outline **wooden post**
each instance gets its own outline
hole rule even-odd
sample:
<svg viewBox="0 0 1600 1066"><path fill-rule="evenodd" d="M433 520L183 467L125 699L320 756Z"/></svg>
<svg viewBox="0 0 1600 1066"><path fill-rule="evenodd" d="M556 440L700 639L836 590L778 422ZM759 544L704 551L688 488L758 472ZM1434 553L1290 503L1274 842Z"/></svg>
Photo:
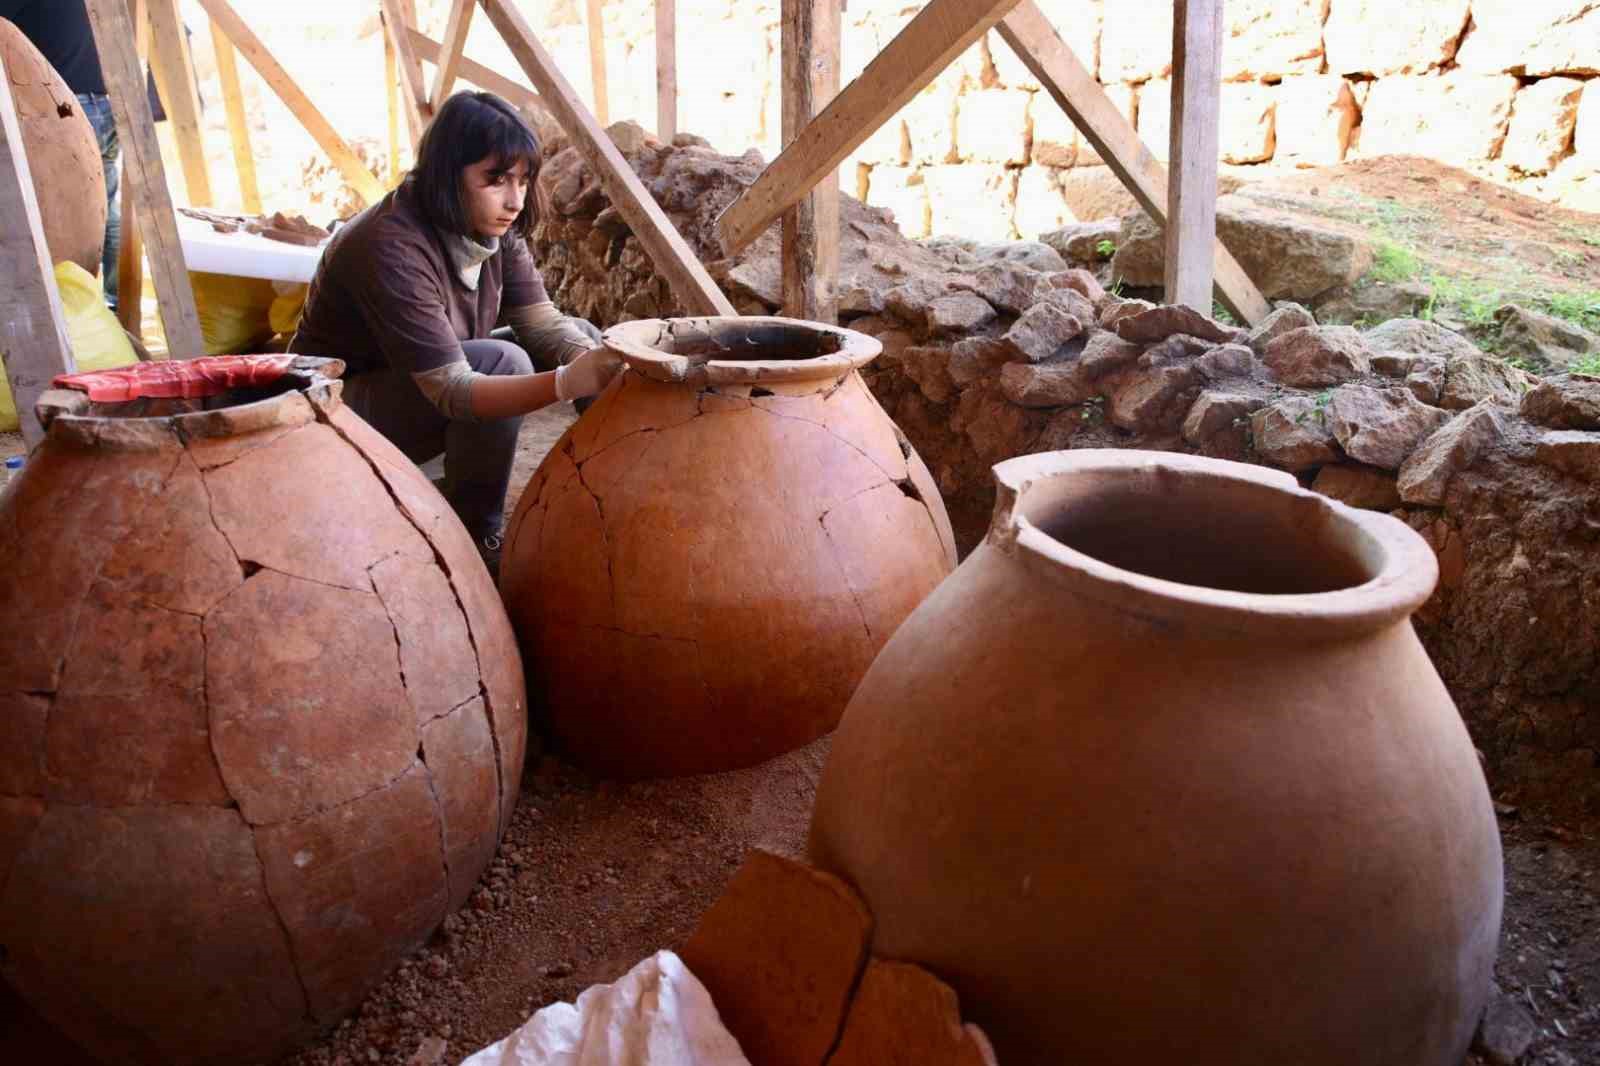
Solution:
<svg viewBox="0 0 1600 1066"><path fill-rule="evenodd" d="M401 103L408 127L413 152L418 145L429 114L427 91L420 62L411 47L408 30L411 25L397 0L380 0L382 18L386 32L396 51L399 65Z"/></svg>
<svg viewBox="0 0 1600 1066"><path fill-rule="evenodd" d="M931 0L846 88L789 144L755 182L723 212L717 223L725 252L731 256L746 247L786 210L794 205L823 179L836 172L842 161L950 63L1016 5L1020 0Z"/></svg>
<svg viewBox="0 0 1600 1066"><path fill-rule="evenodd" d="M1165 300L1170 304L1184 304L1209 316L1212 306L1219 143L1221 56L1223 29L1221 0L1174 0L1173 74L1171 88L1170 165L1165 261Z"/></svg>
<svg viewBox="0 0 1600 1066"><path fill-rule="evenodd" d="M1125 116L1117 109L1093 75L1082 64L1032 0L1023 0L999 24L996 31L1070 118L1152 219L1164 227L1167 221L1168 180L1166 170L1150 154ZM1231 313L1243 323L1256 323L1271 312L1268 304L1244 270L1219 241L1215 243L1216 293Z"/></svg>
<svg viewBox="0 0 1600 1066"><path fill-rule="evenodd" d="M213 20L210 25L217 62L219 80L225 108L244 211L250 214L260 214L263 210L250 140L242 90L237 69L235 50L218 24Z"/></svg>
<svg viewBox="0 0 1600 1066"><path fill-rule="evenodd" d="M691 314L734 316L735 310L592 115L585 110L579 98L537 39L511 0L481 0L486 13L539 93L542 101L601 180L603 188L617 210Z"/></svg>
<svg viewBox="0 0 1600 1066"><path fill-rule="evenodd" d="M145 87L137 58L135 38L125 0L87 0L87 10L116 122L123 155L124 180L133 183L138 216L145 230L149 260L170 357L190 357L204 354L203 339Z"/></svg>
<svg viewBox="0 0 1600 1066"><path fill-rule="evenodd" d="M839 259L839 186L836 168L818 182L811 192L782 215L782 269L783 315L832 324L837 322L837 278ZM840 33L839 0L782 0L781 17L782 77L782 133L787 146L838 93Z"/></svg>
<svg viewBox="0 0 1600 1066"><path fill-rule="evenodd" d="M121 211L121 227L118 263L118 297L117 316L124 329L142 341L142 296L144 273L143 246L135 194L130 177L124 175L119 192ZM149 28L145 0L127 0L135 32L136 57L142 62L148 54Z"/></svg>
<svg viewBox="0 0 1600 1066"><path fill-rule="evenodd" d="M657 119L657 137L664 143L671 144L677 132L677 92L676 67L675 0L655 0Z"/></svg>
<svg viewBox="0 0 1600 1066"><path fill-rule="evenodd" d="M398 184L400 177L400 144L401 106L398 82L398 59L393 37L384 29L384 60L385 70L384 79L388 116L388 165L387 174L391 186Z"/></svg>
<svg viewBox="0 0 1600 1066"><path fill-rule="evenodd" d="M435 78L429 100L431 108L436 112L448 96L457 75L476 0L453 0L442 42L443 53L437 63Z"/></svg>
<svg viewBox="0 0 1600 1066"><path fill-rule="evenodd" d="M56 375L76 371L40 217L35 191L8 78L0 76L0 364L9 383L25 441L30 449L43 438L43 430L34 412L35 403Z"/></svg>
<svg viewBox="0 0 1600 1066"><path fill-rule="evenodd" d="M261 41L225 0L197 0L220 29L326 153L361 200L369 204L381 199L385 191L382 185L265 47Z"/></svg>
<svg viewBox="0 0 1600 1066"><path fill-rule="evenodd" d="M547 113L548 109L533 90L463 56L459 61L458 72L459 78L499 95L520 110ZM414 28L408 31L409 40L415 53L420 59L436 63L443 50L441 43L425 36Z"/></svg>
<svg viewBox="0 0 1600 1066"><path fill-rule="evenodd" d="M602 9L602 0L587 0L587 29L594 104L594 116L602 128L609 126L608 90Z"/></svg>
<svg viewBox="0 0 1600 1066"><path fill-rule="evenodd" d="M172 125L182 169L189 203L196 206L210 206L214 203L205 156L200 104L188 42L177 8L177 0L147 0L151 32L150 60L163 106Z"/></svg>

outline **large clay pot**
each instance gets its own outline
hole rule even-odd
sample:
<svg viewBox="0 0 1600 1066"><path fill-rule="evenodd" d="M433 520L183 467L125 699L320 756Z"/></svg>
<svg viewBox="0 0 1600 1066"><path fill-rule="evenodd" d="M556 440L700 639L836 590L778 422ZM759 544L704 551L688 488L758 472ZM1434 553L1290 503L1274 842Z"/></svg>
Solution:
<svg viewBox="0 0 1600 1066"><path fill-rule="evenodd" d="M339 383L306 369L329 361L298 359L299 369L267 390L206 401L214 409L139 419L75 393L47 392L39 408L49 433L0 500L0 973L60 1029L107 1062L153 1064L271 1061L342 1015L463 901L493 853L516 799L526 733L520 662L507 618L468 534L418 469L339 401Z"/></svg>
<svg viewBox="0 0 1600 1066"><path fill-rule="evenodd" d="M100 272L107 208L104 172L97 138L74 93L39 51L13 23L0 18L0 64L8 76L38 204L41 223L53 263L71 260L95 275Z"/></svg>
<svg viewBox="0 0 1600 1066"><path fill-rule="evenodd" d="M1430 548L1401 522L1302 491L1288 475L1230 462L1144 452L1085 450L1016 458L994 468L1000 494L988 538L902 626L863 679L836 734L820 786L810 842L814 862L858 885L875 916L875 955L920 962L951 982L1005 1064L1174 1063L1240 1066L1459 1066L1486 999L1502 907L1501 849L1485 782L1461 719L1408 622L1433 589L1438 571Z"/></svg>
<svg viewBox="0 0 1600 1066"><path fill-rule="evenodd" d="M612 328L604 338L629 367L558 443L528 484L509 526L500 584L527 662L532 706L542 706L554 733L580 764L610 777L635 778L714 772L747 766L801 746L833 728L862 674L896 626L955 565L949 522L929 473L855 372L879 353L879 342L862 334L794 320L752 317L638 321Z"/></svg>

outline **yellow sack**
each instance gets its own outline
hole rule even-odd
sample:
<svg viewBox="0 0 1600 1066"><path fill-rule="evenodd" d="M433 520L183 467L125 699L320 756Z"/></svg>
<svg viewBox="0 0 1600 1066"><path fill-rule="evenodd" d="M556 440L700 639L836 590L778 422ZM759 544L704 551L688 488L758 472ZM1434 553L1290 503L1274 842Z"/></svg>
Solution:
<svg viewBox="0 0 1600 1066"><path fill-rule="evenodd" d="M69 341L79 372L108 370L130 365L139 359L114 313L106 306L100 281L74 262L65 261L56 265L54 272ZM19 427L18 415L8 382L0 374L0 431L14 431Z"/></svg>
<svg viewBox="0 0 1600 1066"><path fill-rule="evenodd" d="M296 331L302 314L309 287L306 283L275 283L274 288L278 293L269 310L269 324L276 333L287 335Z"/></svg>
<svg viewBox="0 0 1600 1066"><path fill-rule="evenodd" d="M272 336L274 331L269 320L269 312L276 295L271 280L191 271L190 278L207 355L251 352Z"/></svg>

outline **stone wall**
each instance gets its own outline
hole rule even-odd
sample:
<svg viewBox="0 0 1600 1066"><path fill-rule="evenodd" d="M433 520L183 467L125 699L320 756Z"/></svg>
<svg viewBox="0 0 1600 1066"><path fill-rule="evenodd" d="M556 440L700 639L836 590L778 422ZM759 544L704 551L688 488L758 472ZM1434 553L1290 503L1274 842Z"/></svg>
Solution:
<svg viewBox="0 0 1600 1066"><path fill-rule="evenodd" d="M938 479L964 552L983 536L994 498L989 466L1013 455L1066 448L1107 446L1175 450L1276 466L1355 506L1388 510L1419 530L1440 555L1440 589L1417 618L1418 629L1490 763L1497 794L1581 802L1600 807L1600 379L1558 375L1542 380L1478 351L1469 341L1436 324L1401 318L1368 331L1316 325L1305 310L1286 304L1249 334L1190 311L1117 298L1052 248L1036 243L913 242L899 235L887 211L844 199L841 304L847 325L879 337L885 352L863 375ZM618 319L683 313L575 150L554 145L540 180L553 208L539 230L537 253L557 304L606 324ZM648 187L700 255L717 255L712 221L762 169L756 156L725 157L702 145L663 146L624 124L611 131ZM743 313L772 312L779 301L777 235L771 230L744 254L707 265Z"/></svg>
<svg viewBox="0 0 1600 1066"><path fill-rule="evenodd" d="M1319 165L1391 153L1430 155L1580 209L1600 211L1600 8L1582 0L1226 0L1221 140L1223 162L1244 167ZM841 188L872 204L889 207L907 236L952 234L985 240L1034 237L1072 221L1103 217L1109 177L1096 154L993 31L964 54L845 163ZM736 4L679 0L679 128L694 129L721 151L737 154L755 146L770 161L780 148L778 2L773 0ZM1172 0L1041 0L1039 4L1158 156L1167 154ZM617 0L604 4L610 115L655 127L653 5L645 0ZM922 5L904 0L851 0L844 13L842 75L852 79ZM523 8L573 84L587 96L591 82L581 2L559 0ZM475 25L469 53L514 71L488 25Z"/></svg>

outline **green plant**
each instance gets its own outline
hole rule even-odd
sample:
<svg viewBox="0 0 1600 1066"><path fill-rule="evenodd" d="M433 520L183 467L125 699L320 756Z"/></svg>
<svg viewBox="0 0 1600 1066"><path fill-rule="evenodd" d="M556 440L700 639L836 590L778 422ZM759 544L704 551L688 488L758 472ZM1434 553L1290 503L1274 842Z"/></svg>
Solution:
<svg viewBox="0 0 1600 1066"><path fill-rule="evenodd" d="M1421 265L1416 255L1408 248L1392 240L1381 239L1375 248L1373 265L1368 273L1376 281L1393 283L1412 279L1420 273Z"/></svg>
<svg viewBox="0 0 1600 1066"><path fill-rule="evenodd" d="M1114 255L1117 249L1116 243L1109 239L1102 239L1095 244L1094 249L1097 255L1103 259L1108 259Z"/></svg>
<svg viewBox="0 0 1600 1066"><path fill-rule="evenodd" d="M1581 374L1591 376L1600 376L1600 353L1596 353L1584 357L1571 364L1568 369L1570 373Z"/></svg>
<svg viewBox="0 0 1600 1066"><path fill-rule="evenodd" d="M1553 292L1546 294L1537 300L1543 309L1554 316L1562 318L1589 329L1600 329L1600 291L1581 292Z"/></svg>
<svg viewBox="0 0 1600 1066"><path fill-rule="evenodd" d="M1231 312L1218 301L1214 301L1211 316L1215 321L1225 325L1237 325L1236 321Z"/></svg>
<svg viewBox="0 0 1600 1066"><path fill-rule="evenodd" d="M1530 372L1533 368L1531 363L1525 358L1521 356L1511 356L1503 358L1503 362L1514 368Z"/></svg>

